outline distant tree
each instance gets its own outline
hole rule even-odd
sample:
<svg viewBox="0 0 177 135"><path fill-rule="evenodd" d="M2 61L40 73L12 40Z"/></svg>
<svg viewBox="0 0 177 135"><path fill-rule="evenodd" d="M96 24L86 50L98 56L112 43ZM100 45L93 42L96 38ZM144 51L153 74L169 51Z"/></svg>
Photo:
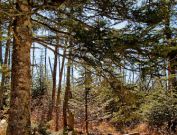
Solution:
<svg viewBox="0 0 177 135"><path fill-rule="evenodd" d="M51 120L52 119L52 115L54 110L55 105L56 93L56 80L57 68L57 64L58 52L58 48L56 45L54 55L55 55L54 60L54 66L52 72L53 70L52 75L53 81L52 96L52 100L50 104L48 118L48 120Z"/></svg>
<svg viewBox="0 0 177 135"><path fill-rule="evenodd" d="M9 23L8 30L7 39L6 43L5 54L3 64L2 66L3 70L9 70L8 64L9 54L10 47L11 43L11 28L12 26L11 25L13 24ZM1 92L0 97L0 106L3 110L3 103L4 97L4 93L7 92L6 89L5 85L6 85L8 80L7 79L9 75L6 75L8 74L4 71L2 72L1 85L1 90L0 94Z"/></svg>
<svg viewBox="0 0 177 135"><path fill-rule="evenodd" d="M64 96L63 107L63 129L66 130L67 130L68 126L67 115L68 117L68 111L69 113L68 109L69 111L68 102L71 97L71 49L69 53L70 56L68 60L67 66L66 85Z"/></svg>
<svg viewBox="0 0 177 135"><path fill-rule="evenodd" d="M61 98L62 82L63 77L63 73L65 64L66 54L66 49L64 49L63 52L63 56L61 65L61 69L58 71L60 71L59 74L59 80L58 89L56 103L56 125L55 130L58 131L59 129L59 114L60 110Z"/></svg>

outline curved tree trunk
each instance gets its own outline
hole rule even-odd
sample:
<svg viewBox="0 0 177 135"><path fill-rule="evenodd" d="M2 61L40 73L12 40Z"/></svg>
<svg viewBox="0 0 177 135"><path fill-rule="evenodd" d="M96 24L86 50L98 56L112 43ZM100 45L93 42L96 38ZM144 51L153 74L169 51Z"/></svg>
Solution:
<svg viewBox="0 0 177 135"><path fill-rule="evenodd" d="M8 123L7 135L29 135L31 134L30 113L30 95L31 85L30 64L30 50L32 42L31 20L31 8L29 2L29 0L17 0L16 3L16 7L17 11L22 15L17 16L15 19L13 24L14 28L14 42L13 46L12 63L12 81L11 83L12 87L11 96L10 107Z"/></svg>

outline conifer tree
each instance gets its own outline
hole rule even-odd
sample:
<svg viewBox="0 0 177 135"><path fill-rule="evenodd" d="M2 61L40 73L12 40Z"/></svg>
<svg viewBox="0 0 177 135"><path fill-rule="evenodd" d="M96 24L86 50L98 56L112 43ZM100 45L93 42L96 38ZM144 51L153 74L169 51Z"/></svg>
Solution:
<svg viewBox="0 0 177 135"><path fill-rule="evenodd" d="M27 0L19 0L17 1L16 2L16 7L17 13L18 11L20 15L15 17L13 24L14 42L13 46L12 63L12 84L11 82L12 87L11 96L10 107L8 123L7 135L29 135L31 134L30 107L31 94L30 93L31 88L30 61L30 50L32 42L31 16L30 15L31 11L31 7L29 1Z"/></svg>

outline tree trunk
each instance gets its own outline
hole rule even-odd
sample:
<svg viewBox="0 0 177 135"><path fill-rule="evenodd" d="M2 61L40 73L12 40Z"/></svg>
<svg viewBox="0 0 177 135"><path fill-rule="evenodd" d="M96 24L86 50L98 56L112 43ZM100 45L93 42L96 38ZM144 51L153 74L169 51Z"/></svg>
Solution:
<svg viewBox="0 0 177 135"><path fill-rule="evenodd" d="M45 48L45 79L47 79L47 48Z"/></svg>
<svg viewBox="0 0 177 135"><path fill-rule="evenodd" d="M3 62L2 55L2 47L3 43L2 45L2 39L0 39L0 64L1 66ZM2 21L0 21L0 36L1 38L3 34L2 31Z"/></svg>
<svg viewBox="0 0 177 135"><path fill-rule="evenodd" d="M65 59L66 55L65 57L66 53L66 48L63 53L63 56L61 68L59 71L60 71L59 74L59 82L58 86L59 84L58 89L57 97L56 104L56 125L55 130L58 131L59 129L59 113L60 109L59 104L60 106L60 99L61 101L60 97L62 85L63 72L64 68Z"/></svg>
<svg viewBox="0 0 177 135"><path fill-rule="evenodd" d="M9 53L11 38L10 39L11 31L11 23L9 23L8 30L8 36L7 34L8 38L6 44L5 55L3 65L5 69L8 68L8 61ZM2 72L1 84L0 99L0 108L3 109L3 97L5 89L4 86L6 82L6 77L4 72Z"/></svg>
<svg viewBox="0 0 177 135"><path fill-rule="evenodd" d="M84 96L85 100L85 131L86 135L90 134L89 133L88 128L89 123L88 120L88 98L89 92L91 88L91 72L86 69L85 70L85 98Z"/></svg>
<svg viewBox="0 0 177 135"><path fill-rule="evenodd" d="M88 97L89 89L87 88L85 88L85 131L86 135L90 134L89 133L88 128L88 123L89 125L88 120Z"/></svg>
<svg viewBox="0 0 177 135"><path fill-rule="evenodd" d="M52 96L52 100L50 105L49 106L48 120L51 120L52 119L52 115L54 110L55 103L56 91L56 80L57 66L57 60L58 54L57 56L58 52L58 48L56 45L55 49L55 53L54 64L53 73L52 71L53 76L52 74L53 80L53 85Z"/></svg>
<svg viewBox="0 0 177 135"><path fill-rule="evenodd" d="M7 135L29 135L31 134L30 113L30 103L31 97L30 99L31 93L30 94L31 89L30 60L30 50L32 42L31 20L31 15L28 13L31 13L31 8L28 0L17 0L16 3L16 8L21 15L16 17L13 24L14 30L14 42L13 46L12 63L12 79L11 83L12 87L10 105L8 124Z"/></svg>
<svg viewBox="0 0 177 135"><path fill-rule="evenodd" d="M12 58L11 53L12 55L11 50L12 50L10 46L9 48L9 55L8 62L8 66L11 70L11 56Z"/></svg>
<svg viewBox="0 0 177 135"><path fill-rule="evenodd" d="M68 129L71 131L75 130L74 129L74 115L68 108L68 119L67 117L68 123Z"/></svg>
<svg viewBox="0 0 177 135"><path fill-rule="evenodd" d="M88 123L89 125L88 120L88 100L89 88L85 88L85 131L86 135L90 134L89 133L88 128Z"/></svg>
<svg viewBox="0 0 177 135"><path fill-rule="evenodd" d="M63 129L67 129L67 110L69 109L68 107L68 103L70 96L69 98L69 93L71 90L71 84L70 80L71 74L71 61L70 56L69 56L67 68L67 72L66 83L66 87L64 96L63 107ZM69 55L71 55L70 53Z"/></svg>
<svg viewBox="0 0 177 135"><path fill-rule="evenodd" d="M53 78L53 73L51 61L50 57L48 57L50 69L50 71Z"/></svg>
<svg viewBox="0 0 177 135"><path fill-rule="evenodd" d="M176 64L177 60L176 56L176 52L170 52L168 55L169 64L168 65L168 75L170 79L169 80L169 89L172 89L176 91L177 93L177 86L176 71L176 66L177 66ZM171 43L172 37L172 32L170 26L170 21L171 15L170 17L171 11L171 4L170 2L166 2L166 6L165 8L166 12L165 21L165 28L164 33L166 37L167 41L168 42L170 47L175 46L175 43L172 41Z"/></svg>
<svg viewBox="0 0 177 135"><path fill-rule="evenodd" d="M2 54L2 25L1 27L2 22L0 20L0 65L2 65L2 58L1 60ZM0 111L2 109L3 105L2 106L3 102L2 104L3 98L3 90L4 89L0 88ZM0 2L1 2L1 1L0 0Z"/></svg>
<svg viewBox="0 0 177 135"><path fill-rule="evenodd" d="M35 60L35 45L33 43L32 52L32 70L31 75L32 73L32 79L34 76L34 72Z"/></svg>

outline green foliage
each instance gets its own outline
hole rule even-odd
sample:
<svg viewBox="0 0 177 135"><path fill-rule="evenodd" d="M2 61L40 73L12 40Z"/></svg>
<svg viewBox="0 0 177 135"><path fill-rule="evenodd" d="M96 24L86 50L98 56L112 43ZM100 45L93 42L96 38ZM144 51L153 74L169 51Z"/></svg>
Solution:
<svg viewBox="0 0 177 135"><path fill-rule="evenodd" d="M106 119L114 123L125 124L132 124L139 121L141 117L140 118L139 109L140 106L143 102L143 94L135 89L134 87L129 87L128 85L124 85L120 80L116 80L115 85L114 83L114 88L105 80L103 80L100 85L94 88L95 90L95 95L97 95L95 101L97 102L95 106L97 107L99 111L97 111L99 117L102 117L102 119Z"/></svg>
<svg viewBox="0 0 177 135"><path fill-rule="evenodd" d="M45 94L46 94L47 91L49 86L50 86L50 81L45 78L46 77L40 78L42 77L38 76L33 79L32 92L32 97L35 98L39 96L41 96Z"/></svg>
<svg viewBox="0 0 177 135"><path fill-rule="evenodd" d="M124 97L123 101L120 100L118 107L119 108L118 111L113 113L113 116L111 121L114 122L118 122L124 124L133 124L140 121L141 119L139 112L139 108L140 106L143 102L143 98L141 94L139 93L141 92L130 90L124 90L128 92L124 93Z"/></svg>
<svg viewBox="0 0 177 135"><path fill-rule="evenodd" d="M143 117L145 121L147 121L150 125L157 126L162 126L167 123L173 120L177 117L177 99L173 97L176 96L172 93L169 93L166 91L162 89L157 89L152 92L147 95L149 96L146 96L146 100L144 104L142 105L141 110L140 108Z"/></svg>
<svg viewBox="0 0 177 135"><path fill-rule="evenodd" d="M0 68L0 72L4 74L6 76L4 77L9 77L10 75L10 70L7 65L5 65L3 64Z"/></svg>
<svg viewBox="0 0 177 135"><path fill-rule="evenodd" d="M42 123L38 124L35 124L33 122L31 128L32 126L32 133L34 134L47 135L51 135L50 131L47 129L49 129L49 125L47 124Z"/></svg>

